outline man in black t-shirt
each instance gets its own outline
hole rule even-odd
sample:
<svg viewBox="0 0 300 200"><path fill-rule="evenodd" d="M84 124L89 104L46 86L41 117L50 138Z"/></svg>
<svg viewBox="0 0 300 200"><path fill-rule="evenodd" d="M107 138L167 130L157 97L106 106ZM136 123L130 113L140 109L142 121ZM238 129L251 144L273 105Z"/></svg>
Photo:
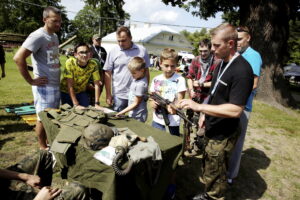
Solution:
<svg viewBox="0 0 300 200"><path fill-rule="evenodd" d="M233 148L238 136L239 118L242 112L253 87L253 72L251 67L247 61L236 52L237 40L237 33L235 27L229 24L222 24L216 28L211 32L212 50L216 57L223 60L217 67L214 72L209 100L207 104L199 104L189 99L185 99L179 102L179 106L183 108L189 108L197 112L201 112L206 115L202 115L199 121L199 127L205 127L205 137L206 141L205 148L205 154L203 160L203 174L201 180L205 185L205 192L197 195L192 199L196 200L217 199L224 199L227 182L226 172L229 155Z"/></svg>

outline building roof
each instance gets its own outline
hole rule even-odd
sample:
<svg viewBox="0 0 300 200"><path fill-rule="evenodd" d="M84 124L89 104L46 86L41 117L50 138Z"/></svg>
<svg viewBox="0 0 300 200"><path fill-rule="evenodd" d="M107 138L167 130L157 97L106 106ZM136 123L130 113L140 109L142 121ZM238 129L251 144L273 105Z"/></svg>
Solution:
<svg viewBox="0 0 300 200"><path fill-rule="evenodd" d="M172 29L166 26L153 26L147 27L131 27L130 29L132 36L132 41L137 43L139 42L143 42L143 43L147 42L153 38L157 35L164 32L168 33L172 33L177 35L181 34L179 32ZM102 38L102 41L112 42L116 42L116 32L113 32Z"/></svg>

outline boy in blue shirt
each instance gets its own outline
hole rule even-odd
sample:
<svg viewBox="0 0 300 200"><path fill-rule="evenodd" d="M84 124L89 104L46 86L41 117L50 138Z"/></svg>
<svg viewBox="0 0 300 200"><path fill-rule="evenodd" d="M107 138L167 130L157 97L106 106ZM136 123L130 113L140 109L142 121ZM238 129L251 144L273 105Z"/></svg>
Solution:
<svg viewBox="0 0 300 200"><path fill-rule="evenodd" d="M131 84L129 92L128 101L128 106L117 114L116 116L119 116L129 112L129 116L139 121L144 122L147 120L148 111L147 110L147 101L148 81L145 75L146 75L146 64L143 58L139 57L133 57L128 64L128 68L131 73L133 78L133 82Z"/></svg>

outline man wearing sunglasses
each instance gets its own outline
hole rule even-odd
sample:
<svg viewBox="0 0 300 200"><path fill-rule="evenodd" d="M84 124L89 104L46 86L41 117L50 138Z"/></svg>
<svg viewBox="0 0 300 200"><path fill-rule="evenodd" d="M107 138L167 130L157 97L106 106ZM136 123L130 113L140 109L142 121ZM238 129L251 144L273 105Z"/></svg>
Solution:
<svg viewBox="0 0 300 200"><path fill-rule="evenodd" d="M254 77L253 89L247 101L247 103L240 117L240 126L241 126L239 139L238 140L233 151L229 164L228 175L228 184L232 184L234 178L236 178L238 174L240 165L242 151L246 133L248 124L249 117L252 110L252 102L257 90L260 73L261 68L262 64L262 59L259 53L250 47L250 40L251 38L248 27L241 27L243 26L237 28L238 35L237 48L238 52L246 59L251 66L253 71Z"/></svg>
<svg viewBox="0 0 300 200"><path fill-rule="evenodd" d="M95 87L95 107L99 107L100 85L101 85L100 81L100 77L97 62L91 58L91 52L89 47L87 44L81 43L76 46L74 50L74 57L69 58L66 62L66 64L61 82L61 98L62 104L68 103L70 105L75 107L75 109L83 109L89 105L89 98L86 90L90 78L93 78L94 83Z"/></svg>

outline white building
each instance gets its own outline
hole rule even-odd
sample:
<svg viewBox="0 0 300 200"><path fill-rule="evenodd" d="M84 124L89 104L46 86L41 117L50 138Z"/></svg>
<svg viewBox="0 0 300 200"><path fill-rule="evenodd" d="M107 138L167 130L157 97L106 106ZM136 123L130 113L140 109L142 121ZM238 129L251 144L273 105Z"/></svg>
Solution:
<svg viewBox="0 0 300 200"><path fill-rule="evenodd" d="M187 39L177 31L174 30L166 26L152 26L149 24L147 24L143 27L138 27L134 25L131 26L130 29L132 35L132 39L134 43L142 45L146 48L149 54L159 55L164 48L173 48L178 52L183 51L188 52L192 52L193 47ZM117 43L116 36L116 31L102 38L101 46L103 46L108 53Z"/></svg>

